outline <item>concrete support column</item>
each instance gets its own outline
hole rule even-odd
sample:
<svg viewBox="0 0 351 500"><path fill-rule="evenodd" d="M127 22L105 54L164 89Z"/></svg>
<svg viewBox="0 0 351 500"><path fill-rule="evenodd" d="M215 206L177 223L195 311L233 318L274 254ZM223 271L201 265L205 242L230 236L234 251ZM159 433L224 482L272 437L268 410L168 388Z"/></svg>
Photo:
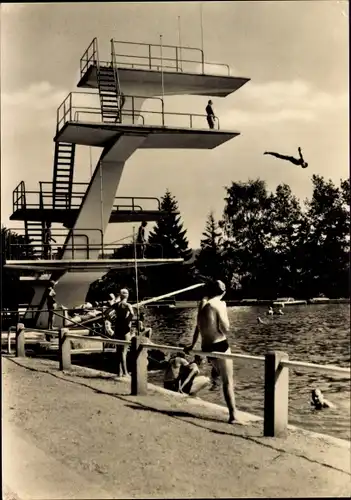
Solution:
<svg viewBox="0 0 351 500"><path fill-rule="evenodd" d="M265 359L265 382L264 405L264 436L273 437L282 436L286 435L288 422L288 402L289 380L289 374L288 367L284 367L279 363L283 360L288 360L288 354L278 351L267 352Z"/></svg>
<svg viewBox="0 0 351 500"><path fill-rule="evenodd" d="M64 327L59 330L59 368L61 371L66 370L71 370L71 343L70 339L65 336L70 331Z"/></svg>
<svg viewBox="0 0 351 500"><path fill-rule="evenodd" d="M25 349L25 328L23 323L18 323L16 327L16 351L15 356L18 357L24 357L26 356Z"/></svg>
<svg viewBox="0 0 351 500"><path fill-rule="evenodd" d="M147 354L147 350L142 348L141 343L146 339L140 336L132 337L131 344L131 357L132 361L131 382L131 395L147 395L147 367L148 361Z"/></svg>

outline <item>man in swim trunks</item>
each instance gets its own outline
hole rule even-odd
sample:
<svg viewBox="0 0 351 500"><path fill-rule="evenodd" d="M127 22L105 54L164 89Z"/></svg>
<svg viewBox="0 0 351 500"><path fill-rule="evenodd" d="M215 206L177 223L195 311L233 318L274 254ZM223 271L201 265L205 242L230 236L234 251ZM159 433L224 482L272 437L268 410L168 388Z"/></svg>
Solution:
<svg viewBox="0 0 351 500"><path fill-rule="evenodd" d="M203 298L200 303L198 311L197 322L191 346L185 348L185 352L189 351L193 349L200 334L202 339L202 351L207 352L219 352L229 354L231 351L226 336L229 331L230 326L225 302L221 300L225 294L226 288L222 281L216 280L207 284ZM210 358L209 360L214 368L219 374L222 381L224 397L229 411L229 423L234 423L236 419L236 411L234 391L233 372L233 363L231 359L220 359Z"/></svg>

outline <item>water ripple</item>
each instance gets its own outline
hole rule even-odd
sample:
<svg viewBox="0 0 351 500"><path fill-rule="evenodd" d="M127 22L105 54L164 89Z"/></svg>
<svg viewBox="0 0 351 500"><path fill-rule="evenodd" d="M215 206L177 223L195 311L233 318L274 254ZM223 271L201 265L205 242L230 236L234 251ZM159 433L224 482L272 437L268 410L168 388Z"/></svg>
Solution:
<svg viewBox="0 0 351 500"><path fill-rule="evenodd" d="M265 317L266 307L234 307L227 309L232 329L229 339L232 349L236 352L248 353L254 355L262 355L269 350L280 350L288 353L290 359L321 364L329 364L346 367L350 364L350 306L346 304L291 306L285 308L285 316ZM290 369L289 404L289 422L314 431L328 434L345 439L351 439L350 422L350 380L338 375L308 372L300 369ZM190 342L195 327L196 315L196 308L172 309L160 309L147 309L146 323L154 329L153 341L173 345ZM236 392L239 409L263 416L263 388L264 376L262 363L237 360L235 364ZM336 405L336 409L317 412L310 408L310 391L317 386L324 392L326 397ZM204 391L202 397L208 401L225 404L221 393ZM151 382L162 384L162 373L150 375ZM267 324L257 324L257 316L263 317ZM205 365L203 371L209 373L210 367Z"/></svg>

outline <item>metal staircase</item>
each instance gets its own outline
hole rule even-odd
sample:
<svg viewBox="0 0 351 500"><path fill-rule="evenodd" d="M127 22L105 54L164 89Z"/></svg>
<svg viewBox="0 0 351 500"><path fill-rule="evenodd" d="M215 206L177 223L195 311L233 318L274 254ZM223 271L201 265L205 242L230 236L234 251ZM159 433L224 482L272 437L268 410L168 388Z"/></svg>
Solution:
<svg viewBox="0 0 351 500"><path fill-rule="evenodd" d="M27 257L31 256L40 258L42 254L43 242L43 236L44 226L43 222L32 222L25 220L25 236L27 244L31 244L27 248Z"/></svg>
<svg viewBox="0 0 351 500"><path fill-rule="evenodd" d="M75 144L59 142L56 142L55 146L54 161L53 180L52 203L53 209L70 209L71 205L73 177L74 171L75 148Z"/></svg>
<svg viewBox="0 0 351 500"><path fill-rule="evenodd" d="M97 77L101 109L102 121L110 123L114 123L121 122L121 110L124 104L124 97L120 90L118 71L117 67L113 65L113 67L104 67L98 66L97 71Z"/></svg>

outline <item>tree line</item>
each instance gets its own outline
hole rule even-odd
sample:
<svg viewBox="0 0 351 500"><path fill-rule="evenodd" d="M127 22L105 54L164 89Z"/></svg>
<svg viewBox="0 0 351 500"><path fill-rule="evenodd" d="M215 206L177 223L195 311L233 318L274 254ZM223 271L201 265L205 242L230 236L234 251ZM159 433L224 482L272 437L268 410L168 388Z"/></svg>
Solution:
<svg viewBox="0 0 351 500"><path fill-rule="evenodd" d="M255 298L266 299L287 296L305 299L322 295L332 298L349 297L350 243L350 179L340 180L339 186L319 175L312 175L312 197L301 202L293 193L287 184L279 184L273 193L268 191L265 181L259 179L233 183L225 189L223 213L221 219L216 220L212 212L208 215L198 250L190 248L176 199L168 189L160 202L163 215L149 232L145 254L145 258L183 258L185 263L157 265L138 268L138 284L139 298L151 297L179 289L209 278L221 279L227 284L227 299ZM135 299L136 278L134 269L112 270L91 286L86 300L98 301L107 299L109 294L123 287L129 288L133 299ZM14 273L10 273L2 267L2 286L18 291ZM133 258L134 246L127 244L114 250L113 258ZM8 229L2 227L1 263L4 261ZM195 290L179 298L195 300L199 298L199 291ZM22 237L14 235L20 244Z"/></svg>
<svg viewBox="0 0 351 500"><path fill-rule="evenodd" d="M160 248L164 258L184 258L184 264L173 264L138 269L139 298L151 297L179 289L208 278L222 279L228 287L227 298L236 299L246 298L273 299L284 296L306 299L323 295L332 298L349 297L350 203L350 179L343 180L337 185L321 176L312 175L312 197L301 202L293 193L287 184L279 184L273 193L268 191L265 181L258 179L241 182L233 182L225 191L223 214L221 220L216 220L213 213L209 213L198 249L190 249L181 216L174 213L180 210L176 199L168 189L161 201L161 209L165 214L149 233L145 257L160 257ZM131 290L135 289L135 270L122 271L111 271L102 280L91 287L90 298L114 290L120 286L128 286ZM132 257L134 252L131 245L115 251L114 257ZM184 294L184 299L197 299L199 291Z"/></svg>

